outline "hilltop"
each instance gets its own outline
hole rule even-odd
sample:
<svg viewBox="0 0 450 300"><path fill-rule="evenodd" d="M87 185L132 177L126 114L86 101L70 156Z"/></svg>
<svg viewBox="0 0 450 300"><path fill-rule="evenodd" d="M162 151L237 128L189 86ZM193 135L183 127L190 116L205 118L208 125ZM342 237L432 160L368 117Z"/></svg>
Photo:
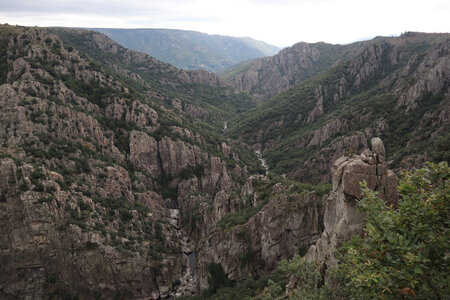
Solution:
<svg viewBox="0 0 450 300"><path fill-rule="evenodd" d="M199 32L193 31L170 29L122 29L100 28L91 29L100 32L108 36L115 41L127 48L146 53L160 60L182 69L189 70L203 69L213 72L219 72L241 62L275 54L280 50L280 48L269 44L246 37L234 37L219 35L211 35Z"/></svg>

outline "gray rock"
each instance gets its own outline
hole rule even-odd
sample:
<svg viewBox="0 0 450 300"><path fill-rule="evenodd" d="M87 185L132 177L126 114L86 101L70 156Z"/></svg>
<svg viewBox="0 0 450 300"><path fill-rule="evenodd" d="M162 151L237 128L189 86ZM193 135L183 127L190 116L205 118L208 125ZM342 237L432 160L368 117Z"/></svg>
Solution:
<svg viewBox="0 0 450 300"><path fill-rule="evenodd" d="M332 266L338 264L333 253L341 242L356 234L361 234L364 226L365 217L363 213L359 211L356 205L355 199L361 198L361 193L360 182L366 181L369 188L378 191L379 197L383 199L389 204L396 205L398 199L397 186L397 179L394 173L387 169L386 162L377 158L384 157L385 153L383 142L378 138L372 138L372 153L367 149L363 151L362 155L355 155L351 157L342 157L336 161L332 168L332 177L333 189L325 204L324 225L324 230L322 236L316 244L310 247L305 257L307 261L316 261L323 265Z"/></svg>

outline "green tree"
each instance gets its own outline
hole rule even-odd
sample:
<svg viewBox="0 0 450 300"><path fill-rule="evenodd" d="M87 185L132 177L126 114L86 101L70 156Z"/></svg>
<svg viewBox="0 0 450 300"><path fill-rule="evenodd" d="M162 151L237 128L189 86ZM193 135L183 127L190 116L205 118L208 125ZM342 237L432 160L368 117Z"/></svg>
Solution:
<svg viewBox="0 0 450 300"><path fill-rule="evenodd" d="M320 283L322 279L316 264L307 262L301 257L297 253L294 257L289 260L284 260L279 263L278 269L288 277L294 276L297 283L297 288L295 292L291 296L292 299L319 299L321 290L318 288Z"/></svg>
<svg viewBox="0 0 450 300"><path fill-rule="evenodd" d="M229 279L224 270L221 263L216 263L212 262L208 264L208 269L210 276L208 276L208 281L209 287L208 289L210 293L216 293L217 289L223 287L229 287L233 285L233 282Z"/></svg>
<svg viewBox="0 0 450 300"><path fill-rule="evenodd" d="M449 260L450 256L450 208L449 204L450 194L449 182L450 172L447 162L436 164L428 163L424 168L404 173L399 185L400 200L398 209L386 206L384 201L377 197L376 193L363 184L364 197L358 204L360 208L368 216L363 238L355 238L352 242L341 248L341 262L338 269L345 274L347 286L356 299L448 299L450 292Z"/></svg>

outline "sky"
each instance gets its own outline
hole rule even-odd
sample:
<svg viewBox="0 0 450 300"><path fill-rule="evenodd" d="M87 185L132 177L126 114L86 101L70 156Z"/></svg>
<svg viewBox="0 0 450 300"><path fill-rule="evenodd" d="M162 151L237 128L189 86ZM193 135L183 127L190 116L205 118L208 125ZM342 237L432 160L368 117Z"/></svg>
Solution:
<svg viewBox="0 0 450 300"><path fill-rule="evenodd" d="M450 32L450 0L379 0L375 1L359 0L187 0L38 0L0 0L0 23L16 24L30 26L52 26L102 28L165 28L191 30L207 33L242 37L246 36L282 47L289 46L301 41L310 42L322 41L335 44L344 44L363 39L379 36L399 35L407 31L438 32Z"/></svg>

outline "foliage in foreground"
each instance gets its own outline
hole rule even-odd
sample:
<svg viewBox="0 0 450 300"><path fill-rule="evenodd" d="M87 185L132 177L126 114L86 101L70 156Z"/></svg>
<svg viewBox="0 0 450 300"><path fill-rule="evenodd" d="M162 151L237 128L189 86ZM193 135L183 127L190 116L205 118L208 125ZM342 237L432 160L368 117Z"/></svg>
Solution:
<svg viewBox="0 0 450 300"><path fill-rule="evenodd" d="M320 280L313 276L317 271L303 262L299 263L295 258L280 265L290 265L288 275L294 275L306 284L301 285L292 298L297 299L448 299L450 292L449 264L450 218L450 188L449 184L450 172L447 162L436 164L429 163L422 169L404 172L398 187L400 197L398 209L387 206L383 200L377 197L377 193L367 188L366 184L362 183L364 198L358 202L359 208L366 214L367 220L363 237L357 236L340 248L338 255L340 261L339 266L328 271L327 283L320 287ZM303 278L291 271L294 264L301 264L308 275L302 274Z"/></svg>
<svg viewBox="0 0 450 300"><path fill-rule="evenodd" d="M365 197L359 202L359 208L367 214L367 222L364 239L354 239L353 243L342 248L342 262L339 267L348 280L347 285L355 297L361 299L383 298L388 299L414 298L419 299L444 299L450 295L449 259L450 249L450 233L449 229L450 221L450 187L448 182L450 178L450 170L446 161L439 164L428 164L424 168L410 172L405 172L399 184L399 192L401 197L397 211L392 207L387 207L382 200L377 197L376 193L365 187L364 192Z"/></svg>
<svg viewBox="0 0 450 300"><path fill-rule="evenodd" d="M260 286L251 293L246 293L245 299L285 299L284 288L289 278L293 277L297 279L296 289L290 292L289 299L445 299L449 299L450 291L450 248L449 244L450 238L450 202L450 169L446 161L439 164L428 163L423 169L405 172L399 184L400 197L398 208L388 207L383 200L377 197L377 193L369 189L363 184L363 199L358 202L358 206L368 217L363 237L357 235L339 249L337 255L340 262L338 266L327 270L327 278L324 282L315 263L308 263L298 255L289 260L280 262L277 272L280 276L265 279L265 288ZM231 288L224 290L218 289L216 293L204 298L229 299ZM238 286L233 289L243 288Z"/></svg>

